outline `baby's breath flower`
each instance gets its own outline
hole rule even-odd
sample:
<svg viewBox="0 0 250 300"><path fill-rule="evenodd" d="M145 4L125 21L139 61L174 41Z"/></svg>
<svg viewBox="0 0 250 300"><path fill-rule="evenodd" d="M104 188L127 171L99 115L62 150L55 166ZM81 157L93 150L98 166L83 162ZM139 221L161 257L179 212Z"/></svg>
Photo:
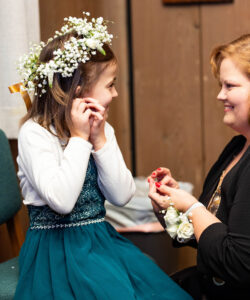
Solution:
<svg viewBox="0 0 250 300"><path fill-rule="evenodd" d="M66 24L62 26L61 31L56 31L54 37L58 37L64 35L73 31L77 32L79 38L72 37L64 43L63 49L58 49L53 52L54 57L48 62L44 63L39 61L39 57L42 50L49 42L53 40L52 37L48 39L47 43L42 42L38 45L34 45L31 47L28 55L24 55L19 58L18 69L20 75L25 89L29 92L36 90L37 87L41 89L41 93L46 94L48 87L52 87L54 73L61 73L62 77L71 77L80 63L85 63L90 59L91 55L96 55L96 51L98 51L104 55L106 54L102 46L105 43L111 44L113 36L107 32L107 27L102 17L95 19L94 17L90 22L85 18L78 18L69 16L71 17L64 18ZM87 12L83 12L84 15L89 16L91 15Z"/></svg>

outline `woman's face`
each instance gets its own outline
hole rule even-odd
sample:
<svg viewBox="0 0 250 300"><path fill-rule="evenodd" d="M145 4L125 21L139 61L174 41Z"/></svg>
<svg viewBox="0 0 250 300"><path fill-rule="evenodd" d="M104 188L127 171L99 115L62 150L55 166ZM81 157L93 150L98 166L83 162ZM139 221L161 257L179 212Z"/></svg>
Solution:
<svg viewBox="0 0 250 300"><path fill-rule="evenodd" d="M250 99L250 81L246 75L239 69L232 59L228 58L224 58L222 62L220 68L220 76L221 90L216 98L224 104L224 116L223 120L225 124L229 126L233 129L242 134L245 134L250 131L249 119Z"/></svg>
<svg viewBox="0 0 250 300"><path fill-rule="evenodd" d="M90 97L95 99L104 107L106 111L108 111L109 105L111 102L113 98L118 96L115 86L116 77L117 65L116 63L110 63L104 70L99 77L98 81L97 81L88 93L83 96L88 97Z"/></svg>

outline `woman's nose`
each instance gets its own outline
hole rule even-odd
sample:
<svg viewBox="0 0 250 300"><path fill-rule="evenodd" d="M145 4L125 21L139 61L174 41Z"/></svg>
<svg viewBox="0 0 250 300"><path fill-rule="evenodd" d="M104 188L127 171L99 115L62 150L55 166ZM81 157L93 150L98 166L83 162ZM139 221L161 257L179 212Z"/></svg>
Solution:
<svg viewBox="0 0 250 300"><path fill-rule="evenodd" d="M221 88L221 89L218 95L217 94L217 99L222 101L226 99L227 98L226 93L224 89L225 88Z"/></svg>

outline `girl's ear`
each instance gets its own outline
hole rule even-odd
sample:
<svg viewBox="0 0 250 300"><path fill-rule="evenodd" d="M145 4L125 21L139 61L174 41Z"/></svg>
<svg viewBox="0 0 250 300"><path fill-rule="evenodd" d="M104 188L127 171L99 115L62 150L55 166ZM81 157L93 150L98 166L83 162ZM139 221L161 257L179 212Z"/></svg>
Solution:
<svg viewBox="0 0 250 300"><path fill-rule="evenodd" d="M80 96L81 88L81 86L77 86L76 90L75 91L75 96L78 97Z"/></svg>

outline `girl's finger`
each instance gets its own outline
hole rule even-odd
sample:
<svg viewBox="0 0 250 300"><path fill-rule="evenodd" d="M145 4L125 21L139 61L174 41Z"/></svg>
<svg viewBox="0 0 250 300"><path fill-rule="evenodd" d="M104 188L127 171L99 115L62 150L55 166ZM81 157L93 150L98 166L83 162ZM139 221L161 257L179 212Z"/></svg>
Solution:
<svg viewBox="0 0 250 300"><path fill-rule="evenodd" d="M77 98L73 100L71 111L74 112L75 112L79 111L80 108L83 112L84 111L86 106L86 102L81 98ZM84 105L84 110L83 108Z"/></svg>
<svg viewBox="0 0 250 300"><path fill-rule="evenodd" d="M98 103L99 101L93 98L89 97L83 97L85 98L81 98L87 103Z"/></svg>
<svg viewBox="0 0 250 300"><path fill-rule="evenodd" d="M91 110L92 115L95 116L97 120L101 121L105 118L98 112L94 112Z"/></svg>
<svg viewBox="0 0 250 300"><path fill-rule="evenodd" d="M85 120L89 120L92 114L92 111L90 109L86 109L83 114L83 119Z"/></svg>
<svg viewBox="0 0 250 300"><path fill-rule="evenodd" d="M105 108L101 105L97 103L88 103L87 105L89 109L90 107L93 111L93 109L100 112L100 113L104 114L105 110Z"/></svg>
<svg viewBox="0 0 250 300"><path fill-rule="evenodd" d="M84 113L88 108L87 104L83 102L82 103L81 101L77 107L76 112Z"/></svg>

